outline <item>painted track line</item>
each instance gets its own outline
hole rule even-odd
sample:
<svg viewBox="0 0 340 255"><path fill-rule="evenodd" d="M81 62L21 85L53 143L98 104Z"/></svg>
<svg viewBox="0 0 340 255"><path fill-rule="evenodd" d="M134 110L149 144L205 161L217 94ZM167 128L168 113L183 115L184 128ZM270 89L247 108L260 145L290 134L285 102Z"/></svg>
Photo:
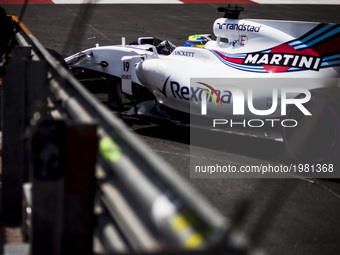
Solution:
<svg viewBox="0 0 340 255"><path fill-rule="evenodd" d="M255 0L29 0L29 4L256 4ZM24 4L25 0L0 0L0 4Z"/></svg>
<svg viewBox="0 0 340 255"><path fill-rule="evenodd" d="M0 0L0 4L24 4L25 0ZM29 4L54 4L52 0L29 0Z"/></svg>
<svg viewBox="0 0 340 255"><path fill-rule="evenodd" d="M287 4L304 5L340 5L340 0L252 0L255 2L259 4Z"/></svg>
<svg viewBox="0 0 340 255"><path fill-rule="evenodd" d="M56 4L181 4L183 3L178 0L54 0L52 1Z"/></svg>
<svg viewBox="0 0 340 255"><path fill-rule="evenodd" d="M340 0L322 0L324 1L316 0L29 0L28 4L272 4L270 5L279 4L290 4L313 5L340 5ZM25 0L0 0L0 4L24 4Z"/></svg>

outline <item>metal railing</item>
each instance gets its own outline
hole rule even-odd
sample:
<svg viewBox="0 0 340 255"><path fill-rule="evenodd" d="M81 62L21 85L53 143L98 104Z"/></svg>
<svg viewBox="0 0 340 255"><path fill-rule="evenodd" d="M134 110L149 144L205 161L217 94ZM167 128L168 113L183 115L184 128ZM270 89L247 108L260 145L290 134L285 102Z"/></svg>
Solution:
<svg viewBox="0 0 340 255"><path fill-rule="evenodd" d="M209 204L183 180L177 175L171 167L153 153L107 108L93 97L39 42L36 38L19 31L16 35L17 47L12 50L12 60L6 68L3 90L3 191L2 215L6 220L16 222L23 221L32 254L94 253L113 254L217 254L249 251L247 245L235 245L232 224ZM32 183L25 186L24 197L22 185L27 182ZM22 209L22 199L26 204ZM23 210L25 218L21 219Z"/></svg>

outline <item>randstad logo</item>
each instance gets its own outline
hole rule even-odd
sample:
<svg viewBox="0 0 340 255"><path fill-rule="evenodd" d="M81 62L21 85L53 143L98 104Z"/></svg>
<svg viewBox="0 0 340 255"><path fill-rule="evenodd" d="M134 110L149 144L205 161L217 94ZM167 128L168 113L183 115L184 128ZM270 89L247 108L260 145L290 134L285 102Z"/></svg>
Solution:
<svg viewBox="0 0 340 255"><path fill-rule="evenodd" d="M281 109L281 116L286 116L287 112L287 105L295 105L303 114L307 116L313 115L307 110L303 104L309 102L311 98L311 94L309 90L302 88L293 87L287 88L272 88L272 103L269 109L260 110L255 108L253 102L256 100L266 100L266 98L257 97L253 96L253 89L249 88L247 90L246 97L243 91L239 88L231 86L225 86L223 90L228 92L229 98L228 103L232 103L232 109L233 115L245 115L245 105L247 105L249 111L253 114L259 116L267 116L272 114L276 111L278 107ZM201 98L201 115L207 115L207 97L210 97L210 103L212 99L217 107L217 103L213 95L214 93L222 106L223 106L222 101L220 97L218 92L211 86L205 83L201 82L196 82L206 87L212 91L210 91L204 88L199 89L207 93L206 97L202 95ZM289 94L304 94L304 97L289 98ZM279 106L279 100L282 103Z"/></svg>

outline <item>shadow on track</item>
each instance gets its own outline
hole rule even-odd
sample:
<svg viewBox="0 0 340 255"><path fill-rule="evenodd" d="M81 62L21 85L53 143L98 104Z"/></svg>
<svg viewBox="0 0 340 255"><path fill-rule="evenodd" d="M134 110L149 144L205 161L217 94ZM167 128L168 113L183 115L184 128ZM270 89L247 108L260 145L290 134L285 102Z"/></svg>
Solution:
<svg viewBox="0 0 340 255"><path fill-rule="evenodd" d="M284 147L283 142L279 142L272 140L232 134L186 127L177 125L168 121L157 122L157 123L148 121L143 119L133 118L123 118L124 122L128 124L136 133L140 135L184 144L202 147L206 149L214 150L222 152L236 154L253 158L280 162L284 161L288 161L288 157ZM197 137L203 137L207 139L194 139ZM195 138L192 138L191 133L195 133Z"/></svg>

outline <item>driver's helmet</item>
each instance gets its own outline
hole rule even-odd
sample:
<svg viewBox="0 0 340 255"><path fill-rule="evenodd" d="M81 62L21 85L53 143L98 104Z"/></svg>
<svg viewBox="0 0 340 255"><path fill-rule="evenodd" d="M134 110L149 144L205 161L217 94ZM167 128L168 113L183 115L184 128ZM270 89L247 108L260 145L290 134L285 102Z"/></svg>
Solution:
<svg viewBox="0 0 340 255"><path fill-rule="evenodd" d="M206 43L210 40L208 37L209 36L199 35L192 35L188 37L188 38L184 44L184 46L191 47L196 47L203 48Z"/></svg>

